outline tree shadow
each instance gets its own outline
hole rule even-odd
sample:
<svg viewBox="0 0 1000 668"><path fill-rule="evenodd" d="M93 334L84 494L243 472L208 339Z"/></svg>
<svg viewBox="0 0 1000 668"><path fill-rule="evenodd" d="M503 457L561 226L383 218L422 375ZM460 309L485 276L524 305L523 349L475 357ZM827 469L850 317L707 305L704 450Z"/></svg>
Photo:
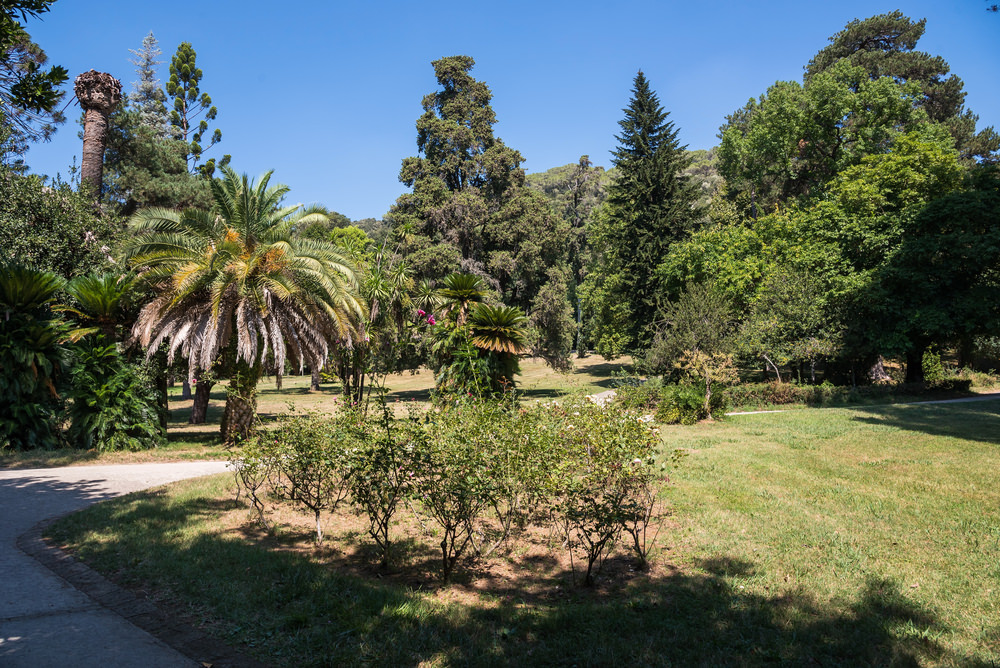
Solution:
<svg viewBox="0 0 1000 668"><path fill-rule="evenodd" d="M413 401L422 402L429 402L431 399L431 389L428 388L424 389L402 390L389 390L387 394L387 400Z"/></svg>
<svg viewBox="0 0 1000 668"><path fill-rule="evenodd" d="M139 502L112 501L98 518L109 526L142 527L142 531L123 530L118 540L86 540L85 529L61 529L63 541L81 542L80 555L98 563L129 562L129 581L176 592L197 617L212 619L211 627L229 642L238 642L265 659L288 665L579 665L739 666L768 664L846 666L915 666L921 661L941 659L945 650L933 639L946 631L931 612L908 598L900 582L871 576L860 589L833 602L800 588L776 593L743 590L731 578L750 576L764 567L737 555L722 555L702 562L689 572L663 567L654 575L639 573L601 580L619 584L586 589L566 586L564 572L539 591L537 574L530 567L509 570L486 590L471 591L464 579L454 586L424 591L426 583L396 581L321 562L295 551L267 549L230 533L192 534L188 528L201 518L233 508L231 501L144 494ZM431 547L408 546L414 561L434 560ZM626 557L611 559L605 569L628 570ZM361 537L351 547L359 558L369 557ZM951 663L969 663L968 657L949 657Z"/></svg>
<svg viewBox="0 0 1000 668"><path fill-rule="evenodd" d="M903 430L920 432L936 436L953 437L978 442L1000 444L1000 397L993 399L962 403L894 405L875 406L856 410L860 415L853 417L854 421L876 426L891 427Z"/></svg>
<svg viewBox="0 0 1000 668"><path fill-rule="evenodd" d="M567 393L558 389L548 388L529 388L531 389L518 390L518 394L525 399L554 399L565 395Z"/></svg>
<svg viewBox="0 0 1000 668"><path fill-rule="evenodd" d="M611 379L617 374L624 372L631 372L634 366L630 363L605 362L602 363L574 369L573 373L594 376L594 377Z"/></svg>
<svg viewBox="0 0 1000 668"><path fill-rule="evenodd" d="M167 439L167 443L179 443L177 442L191 443L206 446L217 445L221 445L221 437L217 426L211 431L174 431L168 430Z"/></svg>

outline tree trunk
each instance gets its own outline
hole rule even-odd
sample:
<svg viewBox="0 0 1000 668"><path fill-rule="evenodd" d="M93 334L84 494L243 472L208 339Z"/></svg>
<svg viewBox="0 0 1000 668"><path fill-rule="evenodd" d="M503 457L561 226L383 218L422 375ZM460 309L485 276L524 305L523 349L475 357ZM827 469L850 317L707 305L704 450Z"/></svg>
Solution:
<svg viewBox="0 0 1000 668"><path fill-rule="evenodd" d="M221 433L224 444L232 444L248 437L253 431L256 412L256 386L259 379L261 370L259 365L250 367L244 363L239 363L237 372L230 381L230 385L221 426Z"/></svg>
<svg viewBox="0 0 1000 668"><path fill-rule="evenodd" d="M204 424L207 419L207 412L209 404L211 388L215 384L204 380L196 384L191 413L189 419L189 424Z"/></svg>
<svg viewBox="0 0 1000 668"><path fill-rule="evenodd" d="M917 345L906 353L906 372L905 381L909 383L921 382L924 380L923 367L923 355L927 345Z"/></svg>
<svg viewBox="0 0 1000 668"><path fill-rule="evenodd" d="M103 170L103 156L105 151L108 122L108 115L96 109L90 109L85 112L83 148L81 167L81 183L88 186L96 199L99 199L102 190Z"/></svg>
<svg viewBox="0 0 1000 668"><path fill-rule="evenodd" d="M91 70L79 75L75 81L74 91L85 113L84 124L83 150L81 164L81 185L87 184L95 200L99 200L102 188L104 151L106 146L109 113L121 102L121 83L109 74Z"/></svg>
<svg viewBox="0 0 1000 668"><path fill-rule="evenodd" d="M187 378L185 378L182 383L182 393L181 400L191 400L192 396L190 380Z"/></svg>
<svg viewBox="0 0 1000 668"><path fill-rule="evenodd" d="M969 336L964 336L959 340L958 351L958 364L959 368L975 368L975 358L974 351L975 347L973 338Z"/></svg>
<svg viewBox="0 0 1000 668"><path fill-rule="evenodd" d="M778 384L782 382L782 377L781 379L780 371L776 364L772 361L770 359L767 355L761 355L765 361L774 371L776 375L777 380Z"/></svg>
<svg viewBox="0 0 1000 668"><path fill-rule="evenodd" d="M310 389L313 391L320 391L320 380L321 382L320 373L321 369L319 364L314 362L311 366L311 384Z"/></svg>

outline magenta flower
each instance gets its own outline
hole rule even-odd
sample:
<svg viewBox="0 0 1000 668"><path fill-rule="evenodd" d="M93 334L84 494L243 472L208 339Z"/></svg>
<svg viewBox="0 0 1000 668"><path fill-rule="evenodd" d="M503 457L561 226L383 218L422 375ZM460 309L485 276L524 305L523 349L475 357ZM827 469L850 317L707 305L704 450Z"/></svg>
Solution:
<svg viewBox="0 0 1000 668"><path fill-rule="evenodd" d="M434 315L432 313L431 316L427 318L427 324L430 325L436 325L438 321L434 319Z"/></svg>
<svg viewBox="0 0 1000 668"><path fill-rule="evenodd" d="M421 310L423 309L418 309L417 312L418 316L422 317L426 315L425 311Z"/></svg>

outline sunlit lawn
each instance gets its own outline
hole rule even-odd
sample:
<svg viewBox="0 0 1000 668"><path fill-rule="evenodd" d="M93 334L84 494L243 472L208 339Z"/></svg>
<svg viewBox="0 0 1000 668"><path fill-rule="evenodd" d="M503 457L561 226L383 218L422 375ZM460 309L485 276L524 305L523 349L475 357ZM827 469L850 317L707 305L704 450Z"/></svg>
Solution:
<svg viewBox="0 0 1000 668"><path fill-rule="evenodd" d="M465 565L459 582L443 589L419 564L435 540L416 531L405 545L410 557L402 573L376 578L354 516L327 519L328 546L315 549L305 516L269 535L246 529L246 510L234 504L230 476L196 481L102 505L63 521L52 533L91 563L123 580L166 597L217 633L276 665L844 665L996 666L1000 658L1000 400L964 404L829 409L734 417L723 422L662 429L666 447L689 451L663 495L672 513L661 531L655 569L648 575L628 572L621 557L611 560L595 591L578 590L558 562L529 561L515 549L514 560Z"/></svg>

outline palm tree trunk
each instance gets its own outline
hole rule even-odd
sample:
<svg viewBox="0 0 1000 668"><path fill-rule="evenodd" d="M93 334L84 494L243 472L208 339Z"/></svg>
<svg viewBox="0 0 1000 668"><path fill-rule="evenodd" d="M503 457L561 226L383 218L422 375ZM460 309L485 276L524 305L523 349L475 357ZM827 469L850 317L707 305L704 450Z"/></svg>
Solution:
<svg viewBox="0 0 1000 668"><path fill-rule="evenodd" d="M109 113L121 102L121 83L109 74L91 70L78 76L75 81L75 93L85 113L83 147L81 166L81 184L88 184L95 199L99 199L102 186L104 153L106 144Z"/></svg>
<svg viewBox="0 0 1000 668"><path fill-rule="evenodd" d="M261 374L261 369L259 365L251 367L244 363L239 363L237 372L231 380L221 427L221 433L224 443L231 444L248 437L252 433L256 414L256 386Z"/></svg>

